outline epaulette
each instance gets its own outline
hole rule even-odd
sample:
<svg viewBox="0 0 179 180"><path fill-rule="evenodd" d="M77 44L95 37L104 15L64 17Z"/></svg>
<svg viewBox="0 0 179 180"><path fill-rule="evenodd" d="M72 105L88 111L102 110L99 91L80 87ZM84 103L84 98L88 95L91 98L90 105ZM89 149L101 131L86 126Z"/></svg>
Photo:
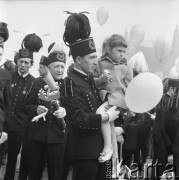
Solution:
<svg viewBox="0 0 179 180"><path fill-rule="evenodd" d="M73 82L70 78L66 78L64 79L65 93L65 97L73 97L74 93L73 92Z"/></svg>

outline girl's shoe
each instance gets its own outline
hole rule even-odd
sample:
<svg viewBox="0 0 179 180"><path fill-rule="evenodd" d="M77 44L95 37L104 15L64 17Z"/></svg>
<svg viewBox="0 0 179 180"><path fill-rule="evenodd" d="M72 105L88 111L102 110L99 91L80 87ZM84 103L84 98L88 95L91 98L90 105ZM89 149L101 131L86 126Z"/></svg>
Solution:
<svg viewBox="0 0 179 180"><path fill-rule="evenodd" d="M114 150L111 146L109 151L108 149L107 153L106 150L102 150L104 151L101 153L100 152L100 157L98 159L99 162L102 163L107 161L110 160L114 152Z"/></svg>

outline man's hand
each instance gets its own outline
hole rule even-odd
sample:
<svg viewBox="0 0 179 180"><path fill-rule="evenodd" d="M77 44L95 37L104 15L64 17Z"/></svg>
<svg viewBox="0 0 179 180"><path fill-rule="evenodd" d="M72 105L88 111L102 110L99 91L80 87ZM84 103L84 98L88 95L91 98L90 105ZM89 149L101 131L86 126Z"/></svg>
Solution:
<svg viewBox="0 0 179 180"><path fill-rule="evenodd" d="M7 139L8 137L7 133L3 132L2 131L2 135L0 139L0 144L4 143Z"/></svg>
<svg viewBox="0 0 179 180"><path fill-rule="evenodd" d="M58 118L64 118L66 116L66 112L65 108L61 107L59 107L59 109L54 112L53 115L57 117Z"/></svg>
<svg viewBox="0 0 179 180"><path fill-rule="evenodd" d="M107 100L106 102L101 105L96 111L96 114L102 114L106 113L109 107Z"/></svg>
<svg viewBox="0 0 179 180"><path fill-rule="evenodd" d="M39 105L37 108L37 113L38 115L44 113L48 111L48 110L45 106Z"/></svg>
<svg viewBox="0 0 179 180"><path fill-rule="evenodd" d="M112 107L108 110L107 111L106 113L109 115L109 122L111 122L118 118L119 116L120 111L115 109L117 109L117 106L114 106Z"/></svg>
<svg viewBox="0 0 179 180"><path fill-rule="evenodd" d="M116 139L118 143L122 143L123 145L124 141L123 135L120 135L116 137Z"/></svg>
<svg viewBox="0 0 179 180"><path fill-rule="evenodd" d="M47 67L45 65L41 65L39 69L40 76L44 77L47 76L48 72Z"/></svg>
<svg viewBox="0 0 179 180"><path fill-rule="evenodd" d="M125 132L124 131L122 127L115 127L115 129L116 137L121 135Z"/></svg>

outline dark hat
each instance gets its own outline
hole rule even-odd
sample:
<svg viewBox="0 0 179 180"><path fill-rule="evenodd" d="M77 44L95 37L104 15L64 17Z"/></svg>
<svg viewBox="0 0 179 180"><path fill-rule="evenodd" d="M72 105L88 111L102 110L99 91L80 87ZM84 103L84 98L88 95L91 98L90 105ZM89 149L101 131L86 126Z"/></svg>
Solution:
<svg viewBox="0 0 179 180"><path fill-rule="evenodd" d="M24 58L28 58L33 59L33 52L28 50L29 49L23 48L21 49L19 49L19 59Z"/></svg>
<svg viewBox="0 0 179 180"><path fill-rule="evenodd" d="M66 63L66 56L65 52L61 51L55 51L51 53L50 53L48 57L48 65L54 62L61 62Z"/></svg>
<svg viewBox="0 0 179 180"><path fill-rule="evenodd" d="M0 38L0 47L3 48L4 46L4 40L1 36Z"/></svg>
<svg viewBox="0 0 179 180"><path fill-rule="evenodd" d="M47 66L49 65L49 62L48 57L44 56L42 56L40 60L40 64Z"/></svg>
<svg viewBox="0 0 179 180"><path fill-rule="evenodd" d="M92 37L89 38L77 41L69 46L70 48L71 53L73 57L73 59L76 59L77 56L81 56L81 57L89 54L92 53L96 52L96 49L94 41Z"/></svg>
<svg viewBox="0 0 179 180"><path fill-rule="evenodd" d="M54 42L50 44L48 48L48 53L49 53L55 44L55 42Z"/></svg>
<svg viewBox="0 0 179 180"><path fill-rule="evenodd" d="M0 22L0 37L3 38L3 42L7 41L7 40L9 37L9 32L7 26L7 24L3 22Z"/></svg>
<svg viewBox="0 0 179 180"><path fill-rule="evenodd" d="M179 88L179 79L168 79L168 87L170 87Z"/></svg>

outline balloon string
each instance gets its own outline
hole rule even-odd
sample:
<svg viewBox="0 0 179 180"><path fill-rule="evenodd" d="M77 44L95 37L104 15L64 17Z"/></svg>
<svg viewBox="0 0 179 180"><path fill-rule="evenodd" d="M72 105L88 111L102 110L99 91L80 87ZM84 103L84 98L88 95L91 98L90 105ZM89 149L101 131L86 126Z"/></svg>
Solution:
<svg viewBox="0 0 179 180"><path fill-rule="evenodd" d="M147 114L151 116L152 114L148 112L146 112Z"/></svg>

